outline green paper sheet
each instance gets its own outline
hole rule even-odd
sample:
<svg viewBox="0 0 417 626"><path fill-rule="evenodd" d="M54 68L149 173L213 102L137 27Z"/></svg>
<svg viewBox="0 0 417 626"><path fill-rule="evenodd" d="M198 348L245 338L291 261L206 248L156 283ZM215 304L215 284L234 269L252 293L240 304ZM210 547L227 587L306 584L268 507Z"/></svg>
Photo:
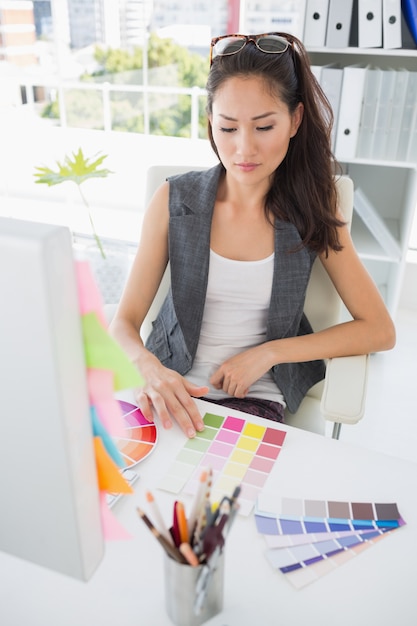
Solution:
<svg viewBox="0 0 417 626"><path fill-rule="evenodd" d="M84 341L84 348L87 368L106 369L114 372L114 387L115 391L143 386L144 380L122 349L112 338L100 322L96 313L92 312L81 316Z"/></svg>

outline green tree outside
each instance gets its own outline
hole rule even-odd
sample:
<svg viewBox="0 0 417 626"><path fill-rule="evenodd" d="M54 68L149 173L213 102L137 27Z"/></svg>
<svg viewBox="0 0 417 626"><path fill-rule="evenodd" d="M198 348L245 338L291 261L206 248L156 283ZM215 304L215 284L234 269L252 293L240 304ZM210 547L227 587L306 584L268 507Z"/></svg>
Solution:
<svg viewBox="0 0 417 626"><path fill-rule="evenodd" d="M153 32L148 39L148 83L153 86L194 87L204 88L206 82L208 69L208 59L187 50L169 39L160 39ZM143 84L143 49L139 47L129 50L106 48L96 46L94 57L101 69L91 74L83 75L82 80L88 82L122 84ZM152 94L147 95L150 114L150 134L184 137L191 137L191 96L172 94ZM65 99L68 125L77 127L101 129L103 123L101 95L99 91L89 90L65 90ZM144 94L125 91L110 93L112 129L118 131L144 133ZM205 97L199 96L199 138L206 138ZM43 117L59 117L59 101L55 102L44 107Z"/></svg>

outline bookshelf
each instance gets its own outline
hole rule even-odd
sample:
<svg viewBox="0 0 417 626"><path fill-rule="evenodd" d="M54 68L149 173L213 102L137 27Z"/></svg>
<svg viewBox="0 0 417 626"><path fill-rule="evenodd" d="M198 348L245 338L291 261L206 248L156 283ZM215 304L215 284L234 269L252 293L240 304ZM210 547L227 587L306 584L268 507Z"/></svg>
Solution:
<svg viewBox="0 0 417 626"><path fill-rule="evenodd" d="M413 157L398 159L396 155L388 157L384 156L390 150L379 152L376 148L373 154L364 158L358 149L348 155L349 150L340 150L335 137L334 152L343 169L354 181L355 191L359 188L366 196L387 230L387 236L392 236L399 245L397 253L390 253L355 210L352 225L352 237L360 256L379 288L392 315L396 314L404 274L410 234L417 205L417 158L414 158L414 151L408 147L406 152ZM404 70L417 75L417 47L402 15L402 47L394 49L380 47L370 48L360 48L351 44L355 37L355 3L351 19L349 45L345 47L310 46L305 42L312 64L316 69L319 82L323 67L328 66L343 70L348 67L359 66L398 73ZM417 97L412 104L412 120L410 134L417 133ZM335 114L335 134L337 134L343 95L343 86L340 92L337 115ZM304 34L308 17L309 2L300 2L304 12ZM362 115L365 98L365 91L359 95L361 99L361 115L358 133L360 133L364 119ZM388 107L392 106L398 91L394 87ZM374 109L372 117L376 120L377 114L378 98ZM349 97L350 106L356 94L352 93ZM374 128L374 134L381 131Z"/></svg>
<svg viewBox="0 0 417 626"><path fill-rule="evenodd" d="M358 160L342 164L345 170L350 175L354 182L355 188L364 189L391 234L399 244L400 255L389 254L380 243L372 234L359 216L354 212L352 224L352 236L356 247L363 262L373 277L379 288L392 315L394 315L398 306L405 267L408 243L417 201L417 171L415 165L399 163L398 164L364 161Z"/></svg>

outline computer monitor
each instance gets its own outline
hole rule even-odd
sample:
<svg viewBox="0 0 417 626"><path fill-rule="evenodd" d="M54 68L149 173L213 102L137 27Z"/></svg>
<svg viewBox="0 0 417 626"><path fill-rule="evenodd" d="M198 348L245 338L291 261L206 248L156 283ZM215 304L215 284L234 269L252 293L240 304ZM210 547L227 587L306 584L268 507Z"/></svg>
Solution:
<svg viewBox="0 0 417 626"><path fill-rule="evenodd" d="M101 524L98 487L90 419L87 381L75 269L70 231L65 227L48 225L9 218L0 218L0 524L0 550L79 579L88 580L102 559L104 546Z"/></svg>

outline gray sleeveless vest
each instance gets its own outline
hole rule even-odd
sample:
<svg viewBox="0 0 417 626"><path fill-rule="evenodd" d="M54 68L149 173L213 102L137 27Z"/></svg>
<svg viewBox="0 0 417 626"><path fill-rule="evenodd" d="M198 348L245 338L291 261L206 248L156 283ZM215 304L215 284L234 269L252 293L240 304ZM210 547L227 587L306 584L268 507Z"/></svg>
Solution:
<svg viewBox="0 0 417 626"><path fill-rule="evenodd" d="M224 166L220 164L204 172L191 172L169 178L170 187L169 196L169 254L171 270L171 288L153 325L153 329L145 345L166 366L184 375L190 370L198 345L208 280L211 223L219 178ZM304 247L294 252L301 240L297 230L293 225L282 221L275 221L275 259L273 283L267 325L266 341L311 333L312 329L303 311L305 296L315 254ZM309 388L324 377L325 367L323 360L300 363L285 363L274 366L271 371L273 378L283 393L290 412L295 412Z"/></svg>

